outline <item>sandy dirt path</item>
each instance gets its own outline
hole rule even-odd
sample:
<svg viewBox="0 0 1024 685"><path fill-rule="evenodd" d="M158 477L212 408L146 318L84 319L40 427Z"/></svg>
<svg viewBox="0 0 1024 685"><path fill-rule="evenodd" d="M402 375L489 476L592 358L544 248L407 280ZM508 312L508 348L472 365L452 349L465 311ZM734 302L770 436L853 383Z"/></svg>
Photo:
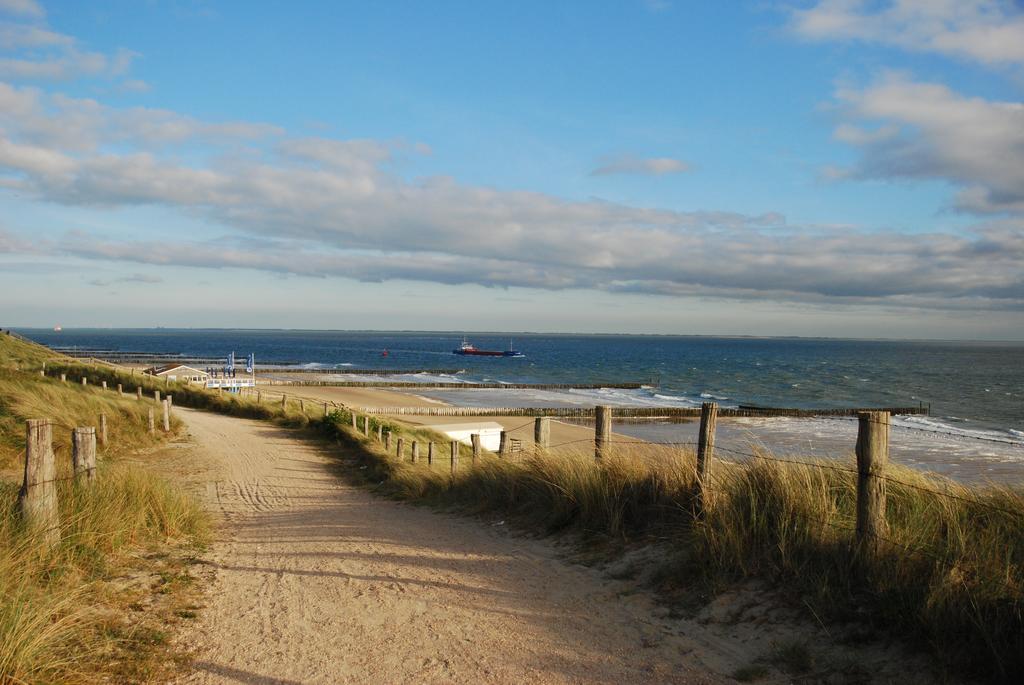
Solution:
<svg viewBox="0 0 1024 685"><path fill-rule="evenodd" d="M195 649L194 671L184 682L210 683L593 682L720 682L708 669L722 673L738 655L681 633L648 598L624 581L609 580L595 570L563 562L552 544L512 537L497 527L375 497L336 478L330 461L316 446L296 439L291 432L263 423L180 409L190 434L210 505L224 517L219 538L205 558L213 576L206 606L184 641Z"/></svg>

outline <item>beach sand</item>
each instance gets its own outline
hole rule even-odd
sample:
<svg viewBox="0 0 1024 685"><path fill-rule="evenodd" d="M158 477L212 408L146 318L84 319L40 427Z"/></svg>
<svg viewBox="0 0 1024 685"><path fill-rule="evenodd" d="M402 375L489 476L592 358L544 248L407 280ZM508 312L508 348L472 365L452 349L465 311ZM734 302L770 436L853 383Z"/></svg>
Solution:
<svg viewBox="0 0 1024 685"><path fill-rule="evenodd" d="M413 393L374 388L362 388L327 386L260 386L260 390L286 393L290 396L333 402L355 408L366 407L423 407L450 406L446 403L422 397ZM465 416L461 417L441 416L391 415L384 414L387 418L425 427L456 424L473 424L483 422L496 422L503 426L511 438L521 440L524 448L534 445L534 419L522 416ZM594 429L590 426L573 424L551 419L550 428L550 445L579 449L587 449L586 442L594 438ZM623 439L636 440L627 436L619 436Z"/></svg>

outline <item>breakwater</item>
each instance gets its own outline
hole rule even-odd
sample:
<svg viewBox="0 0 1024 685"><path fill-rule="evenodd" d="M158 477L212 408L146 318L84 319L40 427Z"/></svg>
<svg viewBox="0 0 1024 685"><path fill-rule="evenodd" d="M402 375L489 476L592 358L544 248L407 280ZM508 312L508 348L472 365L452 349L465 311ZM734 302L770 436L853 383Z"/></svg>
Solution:
<svg viewBox="0 0 1024 685"><path fill-rule="evenodd" d="M639 383L568 384L532 383L465 383L389 381L305 381L270 379L263 377L258 384L274 386L368 388L434 389L476 390L485 389L520 390L526 389L541 390L560 390L639 389L650 386Z"/></svg>

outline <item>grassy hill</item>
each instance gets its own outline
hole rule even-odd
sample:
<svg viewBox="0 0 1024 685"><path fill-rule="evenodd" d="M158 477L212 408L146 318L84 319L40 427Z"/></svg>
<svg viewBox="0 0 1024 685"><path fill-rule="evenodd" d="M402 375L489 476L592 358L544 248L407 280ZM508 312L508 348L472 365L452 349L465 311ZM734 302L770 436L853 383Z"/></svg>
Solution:
<svg viewBox="0 0 1024 685"><path fill-rule="evenodd" d="M123 458L140 450L156 448L178 429L176 420L169 435L148 433L148 411L153 402L118 396L116 392L39 375L43 364L69 363L46 348L0 333L0 682L94 682L103 679L120 682L146 679L163 669L167 651L166 618L174 609L173 593L152 605L158 609L133 615L128 607L149 602L150 585L124 586L124 577L166 579L158 583L165 590L182 584L185 554L207 537L208 519L198 503L136 461L129 466ZM51 548L37 532L24 526L16 506L24 460L25 418L51 418L54 422L54 443L59 478L70 475L70 431L77 426L97 426L100 414L107 416L109 447L100 449L97 482L90 488L69 480L59 482L60 542Z"/></svg>

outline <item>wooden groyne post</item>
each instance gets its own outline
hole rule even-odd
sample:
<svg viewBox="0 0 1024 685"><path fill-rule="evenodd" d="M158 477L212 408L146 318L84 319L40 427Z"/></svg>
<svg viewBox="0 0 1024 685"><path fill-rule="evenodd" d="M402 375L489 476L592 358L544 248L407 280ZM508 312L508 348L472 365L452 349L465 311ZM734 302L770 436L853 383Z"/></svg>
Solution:
<svg viewBox="0 0 1024 685"><path fill-rule="evenodd" d="M19 494L18 503L21 515L27 524L41 531L46 544L53 547L59 540L59 529L58 508L55 479L56 475L55 457L52 446L52 422L48 419L29 419L26 423L26 455L23 485Z"/></svg>
<svg viewBox="0 0 1024 685"><path fill-rule="evenodd" d="M611 406L600 405L595 408L595 458L599 460L607 455L611 435L612 415Z"/></svg>
<svg viewBox="0 0 1024 685"><path fill-rule="evenodd" d="M856 532L858 545L862 551L870 555L877 553L880 539L887 532L886 515L886 488L884 474L889 455L890 413L882 411L874 412L864 412L858 415L858 435L856 445L857 473L857 509Z"/></svg>
<svg viewBox="0 0 1024 685"><path fill-rule="evenodd" d="M718 410L718 405L714 402L704 402L701 408L701 417L699 429L696 462L696 508L699 515L708 507L710 498L711 476L711 471L713 459Z"/></svg>
<svg viewBox="0 0 1024 685"><path fill-rule="evenodd" d="M548 449L550 442L550 418L546 417L539 417L535 419L534 430L534 436L535 448L538 450L544 450Z"/></svg>
<svg viewBox="0 0 1024 685"><path fill-rule="evenodd" d="M90 483L94 481L96 476L96 429L92 427L76 427L72 434L72 462L75 479Z"/></svg>

